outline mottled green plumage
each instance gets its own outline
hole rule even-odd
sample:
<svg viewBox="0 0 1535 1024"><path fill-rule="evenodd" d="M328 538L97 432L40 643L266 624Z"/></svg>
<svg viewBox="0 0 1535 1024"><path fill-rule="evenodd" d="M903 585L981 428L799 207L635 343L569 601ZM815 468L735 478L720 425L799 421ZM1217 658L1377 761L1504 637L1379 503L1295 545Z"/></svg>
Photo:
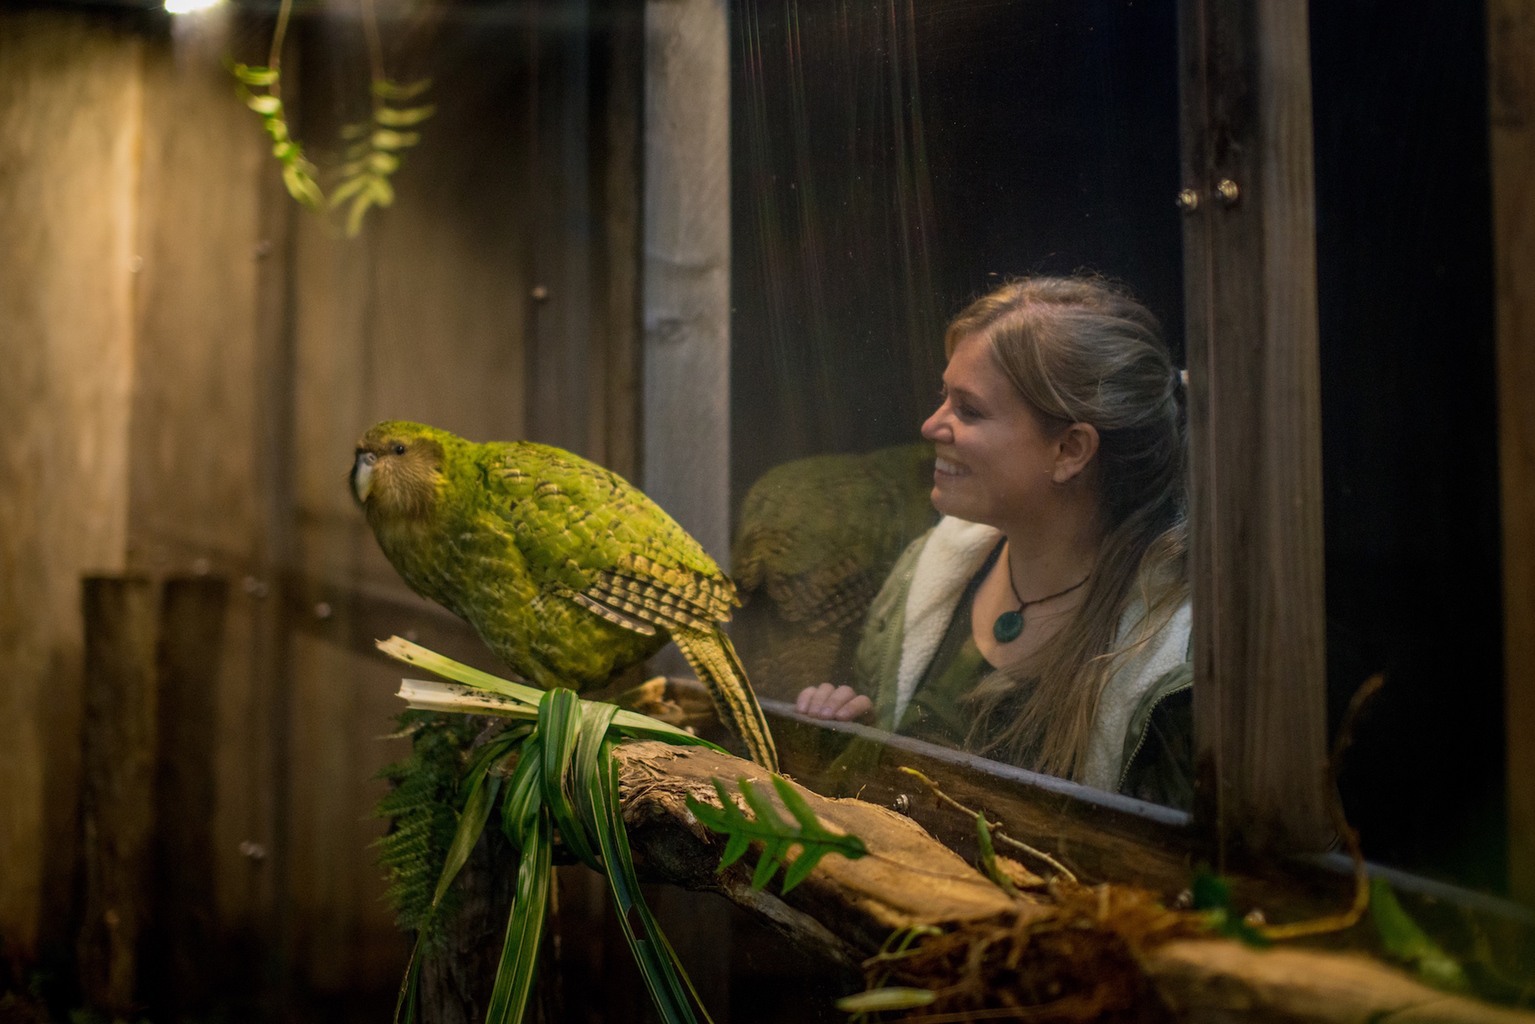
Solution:
<svg viewBox="0 0 1535 1024"><path fill-rule="evenodd" d="M752 486L742 504L732 555L732 571L744 596L764 592L785 621L801 624L810 633L843 628L859 621L904 546L937 521L931 502L933 455L931 444L921 443L879 449L865 453L815 455L780 464L765 472Z"/></svg>
<svg viewBox="0 0 1535 1024"><path fill-rule="evenodd" d="M931 445L920 443L849 454L819 454L793 460L768 469L753 483L740 507L730 569L745 607L738 617L732 636L771 688L766 694L792 701L804 687L849 681L865 613L902 549L938 518L931 504L933 457Z"/></svg>
<svg viewBox="0 0 1535 1024"><path fill-rule="evenodd" d="M358 444L351 483L385 555L413 589L463 617L502 660L535 686L582 690L606 683L615 672L640 662L673 640L709 688L722 720L740 735L753 759L776 769L776 754L762 714L730 641L720 629L738 602L733 584L687 532L649 498L613 472L559 448L530 442L472 443L441 429L393 420L373 427Z"/></svg>

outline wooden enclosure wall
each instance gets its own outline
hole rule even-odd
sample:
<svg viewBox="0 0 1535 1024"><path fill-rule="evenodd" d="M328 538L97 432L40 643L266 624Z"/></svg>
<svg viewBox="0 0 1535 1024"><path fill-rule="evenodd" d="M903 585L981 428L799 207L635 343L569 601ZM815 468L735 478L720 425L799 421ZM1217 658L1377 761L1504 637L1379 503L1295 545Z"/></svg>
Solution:
<svg viewBox="0 0 1535 1024"><path fill-rule="evenodd" d="M431 77L437 111L396 177L398 200L352 240L288 200L258 118L239 103L222 57L264 63L271 26L234 20L164 33L144 24L55 11L0 15L0 205L7 241L0 253L0 321L8 371L0 376L0 402L14 427L0 442L0 656L12 676L0 690L0 930L13 963L69 943L81 710L80 578L84 572L225 578L230 584L214 694L198 727L210 738L213 812L203 826L211 863L214 924L251 952L246 982L266 993L393 992L406 951L386 907L372 849L379 769L407 748L392 732L398 670L371 650L374 638L402 631L484 665L488 656L457 622L409 594L379 554L345 486L355 439L379 418L419 418L479 439L527 437L564 445L634 475L638 328L639 19L574 4L559 23L519 17L383 27L392 78ZM322 167L337 164L340 123L367 114L367 66L356 20L295 24L285 61L285 97L295 131Z"/></svg>
<svg viewBox="0 0 1535 1024"><path fill-rule="evenodd" d="M82 657L79 579L87 571L121 571L126 561L132 233L143 47L138 41L81 20L9 14L0 25L0 240L0 404L7 426L0 438L0 659L7 676L0 688L0 922L0 944L26 949L36 944L44 910L68 896L67 879L47 871L50 864L73 858L73 791L77 781Z"/></svg>

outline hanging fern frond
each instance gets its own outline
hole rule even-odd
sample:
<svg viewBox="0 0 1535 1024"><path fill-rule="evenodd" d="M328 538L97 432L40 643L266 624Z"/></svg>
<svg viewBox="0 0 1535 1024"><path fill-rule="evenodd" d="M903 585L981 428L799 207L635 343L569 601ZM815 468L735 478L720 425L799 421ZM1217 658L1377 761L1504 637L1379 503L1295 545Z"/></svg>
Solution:
<svg viewBox="0 0 1535 1024"><path fill-rule="evenodd" d="M239 94L249 108L261 116L264 129L273 141L273 156L281 163L284 185L291 196L302 205L311 209L322 209L325 204L325 196L316 179L316 167L305 157L301 144L292 137L278 91L281 72L276 68L233 63L229 68L239 83Z"/></svg>
<svg viewBox="0 0 1535 1024"><path fill-rule="evenodd" d="M391 102L407 102L420 96L430 85L429 78L405 85L378 78L372 85L374 104L372 122L350 125L342 131L343 138L353 140L346 153L347 162L341 169L342 180L329 199L332 208L349 203L346 225L346 235L353 238L360 232L363 219L370 207L388 207L395 197L391 177L400 166L402 151L420 142L420 132L405 130L423 122L435 112L435 106L430 104L407 107L390 106Z"/></svg>
<svg viewBox="0 0 1535 1024"><path fill-rule="evenodd" d="M399 106L419 98L431 85L428 79L402 84L387 79L383 65L383 50L371 4L365 4L362 21L370 55L372 112L370 121L343 129L343 139L352 140L336 189L328 200L318 181L319 173L289 129L280 92L282 79L279 65L293 0L280 0L267 66L226 62L239 84L239 92L246 105L262 117L265 130L273 141L273 154L281 164L284 186L296 201L311 210L324 211L350 203L344 231L349 238L358 235L368 210L392 205L396 193L391 178L400 165L400 152L420 142L420 132L410 130L433 115L435 105Z"/></svg>
<svg viewBox="0 0 1535 1024"><path fill-rule="evenodd" d="M763 849L750 883L754 889L763 889L780 867L785 867L782 890L786 894L805 879L824 856L832 852L854 860L868 854L863 841L857 836L832 832L820 822L807 802L786 779L774 774L771 783L793 820L784 818L771 801L744 776L736 785L755 817L748 817L719 779L713 780L720 802L719 807L688 797L688 808L707 828L728 837L718 870L722 871L744 854L753 840L762 842ZM791 864L786 858L795 846L801 848Z"/></svg>

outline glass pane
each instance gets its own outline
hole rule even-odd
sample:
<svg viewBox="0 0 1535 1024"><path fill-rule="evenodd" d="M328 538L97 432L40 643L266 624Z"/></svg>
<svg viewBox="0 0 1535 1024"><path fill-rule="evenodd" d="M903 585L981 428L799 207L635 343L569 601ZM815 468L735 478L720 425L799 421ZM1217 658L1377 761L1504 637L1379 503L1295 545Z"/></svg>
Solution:
<svg viewBox="0 0 1535 1024"><path fill-rule="evenodd" d="M1347 811L1369 858L1480 886L1503 887L1506 842L1495 354L1485 34L1480 4L1446 7L1435 17L1361 21L1371 4L1314 5L1311 13L1316 155L1329 662L1334 724L1356 688L1372 673L1385 672L1386 684L1360 724L1340 778Z"/></svg>
<svg viewBox="0 0 1535 1024"><path fill-rule="evenodd" d="M1138 679L1122 693L1098 675L1103 708L1047 698L1045 683L1031 712L1031 688L1096 654L1154 647L1173 635L1157 620L1141 635L1130 627L1135 591L1103 524L1123 522L1128 490L1105 487L1073 504L1125 440L1104 415L1091 425L1104 457L1038 495L1028 485L1048 475L1024 435L1037 426L1052 441L1087 413L1046 409L1008 380L992 355L946 362L945 328L968 303L1018 277L1095 273L1122 283L1161 323L1173 366L1182 366L1182 304L1175 4L1114 0L1095 2L801 3L747 0L733 9L733 125L732 470L736 541L733 570L749 599L734 632L759 692L791 702L807 685L850 684L879 705L859 721L901 722L898 730L1033 767L1042 765L1039 729L1012 737L1008 727L1044 709L1045 737L1076 714L1068 776L1152 796L1157 789L1123 784L1126 755L1143 739L1178 763L1187 688L1168 685L1186 650L1175 643L1124 676ZM971 532L942 563L962 578L927 627L938 631L923 651L871 671L880 624L907 637L904 603L892 618L866 613L904 547L934 524L932 442L947 462L989 486L1018 473L1022 488L992 508L945 506L1005 532ZM1007 422L995 471L942 421L967 414L956 400L940 408L946 365L956 395L976 372L1003 404L978 412L1000 425L1016 401L1030 416ZM1159 376L1128 402L1151 410L1177 400L1164 355ZM893 667L915 696L878 695ZM1083 764L1090 741L1111 752L1089 773ZM1085 645L1083 660L1050 660L1071 642ZM1158 524L1125 528L1144 542L1168 525ZM881 602L913 601L891 584ZM969 486L939 474L937 491ZM1084 531L1061 540L1067 522Z"/></svg>

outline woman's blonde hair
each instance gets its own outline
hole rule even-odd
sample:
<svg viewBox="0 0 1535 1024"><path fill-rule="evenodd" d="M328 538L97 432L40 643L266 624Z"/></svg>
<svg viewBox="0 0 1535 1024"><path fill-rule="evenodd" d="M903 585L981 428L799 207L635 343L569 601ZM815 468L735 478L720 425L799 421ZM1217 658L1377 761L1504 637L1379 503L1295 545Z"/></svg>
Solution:
<svg viewBox="0 0 1535 1024"><path fill-rule="evenodd" d="M1029 277L1010 281L962 310L948 327L944 342L949 355L964 336L984 336L996 363L1015 388L1047 421L1091 424L1100 435L1095 470L1103 535L1079 614L1041 650L1037 675L1026 682L999 672L978 686L969 698L977 714L968 745L979 752L1061 777L1080 777L1100 695L1117 666L1166 623L1187 595L1186 558L1185 419L1181 384L1154 316L1128 293L1100 277ZM1138 599L1146 611L1139 633L1127 643L1118 635L1125 610Z"/></svg>

